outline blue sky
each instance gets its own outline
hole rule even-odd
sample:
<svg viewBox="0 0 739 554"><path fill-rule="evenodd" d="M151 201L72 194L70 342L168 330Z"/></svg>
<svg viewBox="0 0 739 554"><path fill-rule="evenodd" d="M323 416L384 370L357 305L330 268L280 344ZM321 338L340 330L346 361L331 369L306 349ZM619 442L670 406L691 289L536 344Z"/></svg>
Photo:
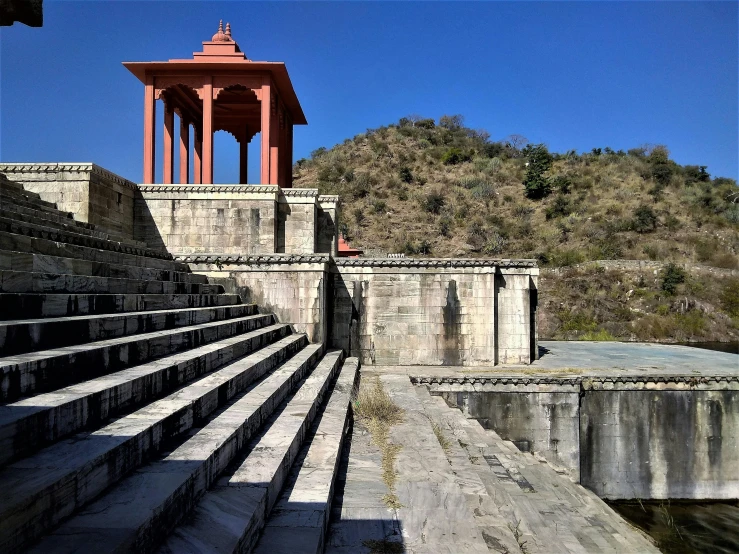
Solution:
<svg viewBox="0 0 739 554"><path fill-rule="evenodd" d="M677 163L707 165L711 175L738 178L738 26L736 2L284 2L45 1L43 28L35 29L18 24L0 29L0 161L92 161L137 182L142 174L143 86L120 63L190 57L216 31L219 18L231 22L235 39L252 60L285 61L310 125L295 128L295 160L322 146L329 147L369 128L389 124L410 113L437 118L444 114L463 114L469 127L486 129L495 140L516 132L555 151L588 151L595 146L626 149L648 143L667 145ZM237 145L230 134L218 133L215 140L215 182L238 181ZM256 149L253 143L251 175L256 175Z"/></svg>

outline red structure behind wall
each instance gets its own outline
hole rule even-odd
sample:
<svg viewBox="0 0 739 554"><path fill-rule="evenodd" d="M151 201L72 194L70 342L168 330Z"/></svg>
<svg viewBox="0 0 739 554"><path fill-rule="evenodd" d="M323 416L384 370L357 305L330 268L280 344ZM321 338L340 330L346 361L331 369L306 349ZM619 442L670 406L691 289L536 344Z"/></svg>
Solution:
<svg viewBox="0 0 739 554"><path fill-rule="evenodd" d="M179 183L194 183L211 184L213 180L213 133L222 129L233 135L240 145L240 183L247 184L248 144L257 132L261 133L261 167L260 184L275 184L285 187L292 187L293 126L307 124L284 63L249 60L232 37L229 23L224 31L221 21L218 32L208 41L203 42L203 51L193 53L193 59L173 59L166 62L123 62L125 66L145 85L144 118L144 165L143 184L155 183L156 132L155 127L156 100L162 100L164 105L163 154L163 184L174 183L174 113L180 117L179 142ZM189 125L194 127L194 145L190 144ZM193 159L194 176L189 174L191 154Z"/></svg>

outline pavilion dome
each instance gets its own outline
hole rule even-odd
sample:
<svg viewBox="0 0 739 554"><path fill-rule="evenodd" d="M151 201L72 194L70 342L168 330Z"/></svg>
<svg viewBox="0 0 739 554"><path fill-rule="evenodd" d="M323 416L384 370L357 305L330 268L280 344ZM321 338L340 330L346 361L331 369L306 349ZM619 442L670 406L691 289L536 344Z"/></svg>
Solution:
<svg viewBox="0 0 739 554"><path fill-rule="evenodd" d="M213 42L230 42L234 40L231 37L231 32L230 23L227 24L225 33L223 29L223 23L221 19L219 23L219 28L216 34L214 34L211 40Z"/></svg>

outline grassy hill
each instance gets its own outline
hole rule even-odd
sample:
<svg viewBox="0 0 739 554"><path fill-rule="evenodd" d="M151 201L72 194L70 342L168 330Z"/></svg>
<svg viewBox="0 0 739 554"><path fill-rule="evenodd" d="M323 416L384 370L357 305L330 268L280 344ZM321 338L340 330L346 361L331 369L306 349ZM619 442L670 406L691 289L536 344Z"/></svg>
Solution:
<svg viewBox="0 0 739 554"><path fill-rule="evenodd" d="M518 135L499 142L491 141L487 132L465 128L462 116L443 116L438 121L416 117L403 118L396 124L367 131L330 149L320 148L294 165L295 187L318 187L322 194L340 194L343 203L341 231L352 245L373 252L403 252L410 256L455 257L518 257L538 259L544 269L542 283L542 337L614 338L648 340L735 340L739 335L739 279L731 271L739 269L739 189L733 179L710 177L705 167L676 165L665 146L642 146L623 152L604 147L585 153L550 153L544 145L532 145ZM586 264L594 260L645 260L668 263L652 270L626 268L610 269ZM715 271L690 269L695 263Z"/></svg>

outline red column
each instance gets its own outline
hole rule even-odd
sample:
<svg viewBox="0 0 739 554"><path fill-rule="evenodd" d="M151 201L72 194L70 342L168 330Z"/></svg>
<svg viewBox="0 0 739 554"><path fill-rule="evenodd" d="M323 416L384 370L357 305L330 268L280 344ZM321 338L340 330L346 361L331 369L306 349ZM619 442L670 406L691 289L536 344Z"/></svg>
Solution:
<svg viewBox="0 0 739 554"><path fill-rule="evenodd" d="M154 81L153 77L148 77L145 86L144 125L144 166L143 183L148 184L154 183L155 153L155 101Z"/></svg>
<svg viewBox="0 0 739 554"><path fill-rule="evenodd" d="M202 184L202 129L196 129L194 139L195 137L194 152L194 171L193 182L196 184Z"/></svg>
<svg viewBox="0 0 739 554"><path fill-rule="evenodd" d="M203 86L204 99L203 100L203 127L202 136L203 140L202 147L202 184L213 184L213 100L212 79Z"/></svg>
<svg viewBox="0 0 739 554"><path fill-rule="evenodd" d="M270 150L270 175L269 184L279 184L279 152L280 136L281 132L279 124L279 105L277 96L273 93L274 99L274 108L271 112L270 123L270 134L269 138Z"/></svg>
<svg viewBox="0 0 739 554"><path fill-rule="evenodd" d="M189 183L189 122L184 118L180 116L180 136L179 159L180 166L179 175L179 183L185 184Z"/></svg>
<svg viewBox="0 0 739 554"><path fill-rule="evenodd" d="M244 132L239 142L240 154L240 178L239 180L240 184L248 184L248 132Z"/></svg>
<svg viewBox="0 0 739 554"><path fill-rule="evenodd" d="M261 148L260 171L260 184L270 184L270 137L271 133L270 124L271 119L270 115L271 111L271 85L269 79L266 77L261 89Z"/></svg>
<svg viewBox="0 0 739 554"><path fill-rule="evenodd" d="M294 129L292 119L288 117L286 126L287 134L287 147L285 152L287 173L286 178L286 186L291 189L293 180L292 170L293 158L293 133Z"/></svg>
<svg viewBox="0 0 739 554"><path fill-rule="evenodd" d="M164 133L163 144L164 148L163 167L163 184L172 184L173 180L173 167L174 145L173 137L174 129L174 113L169 102L165 101L164 118Z"/></svg>

